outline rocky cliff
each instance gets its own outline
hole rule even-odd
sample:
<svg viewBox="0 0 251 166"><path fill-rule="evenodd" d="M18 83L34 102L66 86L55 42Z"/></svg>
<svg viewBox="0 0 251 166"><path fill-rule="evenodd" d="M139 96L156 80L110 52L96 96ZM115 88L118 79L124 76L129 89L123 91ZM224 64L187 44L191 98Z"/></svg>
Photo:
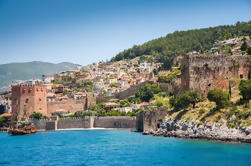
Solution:
<svg viewBox="0 0 251 166"><path fill-rule="evenodd" d="M244 142L251 143L251 126L247 127L228 128L225 124L215 123L210 122L202 124L200 121L192 120L188 122L184 121L176 121L173 119L166 118L168 119L165 119L160 127L157 131L150 130L146 131L146 130L142 133L145 134L152 134L156 136L175 137L185 138L198 139L220 140L225 141L231 141Z"/></svg>

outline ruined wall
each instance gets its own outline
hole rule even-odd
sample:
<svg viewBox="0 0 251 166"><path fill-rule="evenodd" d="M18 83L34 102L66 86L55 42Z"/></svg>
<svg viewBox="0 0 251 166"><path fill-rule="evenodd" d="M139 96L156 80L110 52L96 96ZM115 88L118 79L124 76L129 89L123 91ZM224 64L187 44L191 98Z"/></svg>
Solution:
<svg viewBox="0 0 251 166"><path fill-rule="evenodd" d="M135 128L136 122L136 118L134 117L117 116L116 116L112 116L114 117L96 117L94 120L94 127L101 128Z"/></svg>
<svg viewBox="0 0 251 166"><path fill-rule="evenodd" d="M27 118L34 112L39 112L43 114L43 115L47 115L47 103L46 96L47 98L46 86L40 85L35 85L31 86L25 85L15 85L17 86L12 86L12 108L13 116L17 116L18 113L18 119L21 120L21 118Z"/></svg>
<svg viewBox="0 0 251 166"><path fill-rule="evenodd" d="M133 95L135 95L135 94L140 88L141 87L147 84L148 83L152 84L154 82L150 81L147 81L140 83L132 86L124 91L120 92L115 94L115 98L117 98L121 100L125 99Z"/></svg>
<svg viewBox="0 0 251 166"><path fill-rule="evenodd" d="M162 121L167 115L167 109L164 107L160 108L146 111L143 112L143 131L157 131L158 127L159 128Z"/></svg>
<svg viewBox="0 0 251 166"><path fill-rule="evenodd" d="M174 80L170 83L158 83L158 87L164 91L166 91L174 93L175 96L179 94L181 89L181 80L182 79L178 78Z"/></svg>
<svg viewBox="0 0 251 166"><path fill-rule="evenodd" d="M234 78L248 78L248 73L251 68L251 55L238 55L240 56L235 55L231 56L227 55L188 55L183 58L181 69L182 73L181 78L181 87L182 91L190 89L199 89L202 95L206 96L208 91L215 88L217 89L228 90L229 86L229 79Z"/></svg>

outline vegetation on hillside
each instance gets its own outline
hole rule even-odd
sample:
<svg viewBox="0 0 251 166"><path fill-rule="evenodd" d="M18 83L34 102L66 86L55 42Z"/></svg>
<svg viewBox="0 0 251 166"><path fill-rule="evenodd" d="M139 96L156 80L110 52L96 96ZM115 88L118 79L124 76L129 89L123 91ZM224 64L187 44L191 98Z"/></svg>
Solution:
<svg viewBox="0 0 251 166"><path fill-rule="evenodd" d="M217 107L217 109L224 108L229 105L229 93L225 91L218 89L212 89L214 90L210 90L207 95L207 97L209 100L210 101L215 102Z"/></svg>
<svg viewBox="0 0 251 166"><path fill-rule="evenodd" d="M198 90L189 90L185 92L180 95L176 98L171 98L171 102L170 100L172 106L177 110L179 109L186 108L191 104L192 104L193 108L195 108L195 104L199 102L203 101L203 99L200 94Z"/></svg>
<svg viewBox="0 0 251 166"><path fill-rule="evenodd" d="M112 61L118 61L124 59L132 59L144 55L153 55L156 61L163 63L162 69L170 69L174 58L181 55L185 55L188 52L193 51L204 52L212 48L213 44L217 41L223 40L240 36L251 36L251 21L247 22L238 22L234 25L228 25L212 27L192 30L184 31L176 31L173 33L168 34L164 37L163 37L149 41L141 45L135 45L131 48L123 51L118 54L112 58Z"/></svg>
<svg viewBox="0 0 251 166"><path fill-rule="evenodd" d="M2 117L0 117L0 128L3 127L9 127L10 123L11 122L10 117L6 116Z"/></svg>
<svg viewBox="0 0 251 166"><path fill-rule="evenodd" d="M50 119L48 117L43 115L42 113L38 112L33 112L29 117L29 118L34 119L40 120L41 119Z"/></svg>
<svg viewBox="0 0 251 166"><path fill-rule="evenodd" d="M149 100L154 97L154 94L160 93L162 90L159 88L158 88L156 84L146 84L146 85L141 87L139 91L136 92L135 97L140 99L143 103L143 101L147 102L151 101Z"/></svg>

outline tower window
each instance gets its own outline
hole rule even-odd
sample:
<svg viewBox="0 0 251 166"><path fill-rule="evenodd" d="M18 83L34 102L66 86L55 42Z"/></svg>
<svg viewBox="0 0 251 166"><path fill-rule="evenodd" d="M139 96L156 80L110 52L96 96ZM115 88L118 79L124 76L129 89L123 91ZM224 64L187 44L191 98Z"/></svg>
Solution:
<svg viewBox="0 0 251 166"><path fill-rule="evenodd" d="M23 95L25 93L25 89L23 89L22 91Z"/></svg>
<svg viewBox="0 0 251 166"><path fill-rule="evenodd" d="M25 103L28 103L29 99L27 99L26 98Z"/></svg>
<svg viewBox="0 0 251 166"><path fill-rule="evenodd" d="M243 77L243 75L241 73L240 76L241 80Z"/></svg>

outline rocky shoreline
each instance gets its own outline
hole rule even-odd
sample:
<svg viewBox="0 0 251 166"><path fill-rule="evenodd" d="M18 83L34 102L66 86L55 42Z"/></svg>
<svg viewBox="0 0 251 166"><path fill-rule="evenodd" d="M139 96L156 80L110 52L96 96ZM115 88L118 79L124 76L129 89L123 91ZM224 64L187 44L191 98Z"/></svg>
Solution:
<svg viewBox="0 0 251 166"><path fill-rule="evenodd" d="M220 123L210 123L210 122L203 124L198 121L194 120L188 121L190 122L182 121L176 121L172 119L165 119L158 130L156 131L144 131L143 134L146 135L162 136L167 137L176 137L180 138L197 139L216 140L232 142L236 142L251 143L251 126L246 127L230 128L227 127L226 124L221 125Z"/></svg>

